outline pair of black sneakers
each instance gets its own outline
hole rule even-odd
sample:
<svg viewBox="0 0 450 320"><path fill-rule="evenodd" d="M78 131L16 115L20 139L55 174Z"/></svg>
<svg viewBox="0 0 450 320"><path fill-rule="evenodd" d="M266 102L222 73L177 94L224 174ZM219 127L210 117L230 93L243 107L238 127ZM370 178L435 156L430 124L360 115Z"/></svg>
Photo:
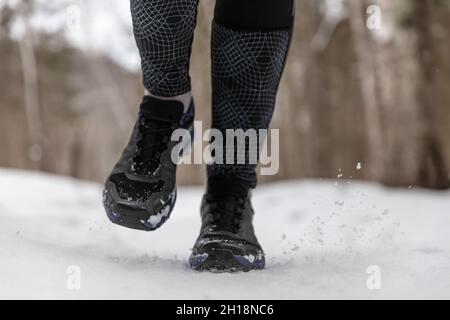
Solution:
<svg viewBox="0 0 450 320"><path fill-rule="evenodd" d="M163 100L148 96L145 96L140 106L138 117L129 142L122 155L106 182L103 197L103 202L107 215L112 222L125 227L147 231L157 230L169 218L175 204L177 195L176 186L176 174L177 162L175 158L184 156L180 153L174 157L172 153L179 142L172 140L172 133L177 129L184 129L192 135L195 109L193 100L186 112L183 103L173 100ZM224 272L257 270L265 267L264 254L255 236L252 223L253 211L251 204L251 191L246 184L232 177L222 176L211 176L208 180L207 190L202 200L201 209L202 228L192 251L189 262L192 269Z"/></svg>

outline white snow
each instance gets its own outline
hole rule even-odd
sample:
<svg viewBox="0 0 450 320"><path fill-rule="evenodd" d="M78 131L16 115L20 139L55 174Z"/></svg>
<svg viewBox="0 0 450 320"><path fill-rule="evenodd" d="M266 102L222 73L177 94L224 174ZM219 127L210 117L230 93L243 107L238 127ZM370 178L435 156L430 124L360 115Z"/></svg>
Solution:
<svg viewBox="0 0 450 320"><path fill-rule="evenodd" d="M249 298L253 299L356 298L450 298L450 192L436 192L414 189L390 190L374 184L341 180L337 184L333 181L296 181L262 186L254 192L255 228L267 255L267 270L243 274L213 274L192 272L187 265L187 259L200 227L199 209L202 188L179 188L177 205L168 222L159 231L148 233L126 229L110 224L101 207L101 189L98 185L46 174L0 169L0 298L62 298L213 299ZM366 284L370 275L365 270L377 270L381 270L381 290L369 290ZM81 290L68 290L67 282L73 279L73 270L80 270Z"/></svg>
<svg viewBox="0 0 450 320"><path fill-rule="evenodd" d="M165 205L165 201L160 200L160 201L163 206L163 207L158 214L152 216L146 221L141 219L141 223L145 224L146 222L154 228L155 227L165 218L170 214L171 210L171 206L169 205ZM175 195L175 191L170 195L169 199L170 203L174 202L172 200Z"/></svg>

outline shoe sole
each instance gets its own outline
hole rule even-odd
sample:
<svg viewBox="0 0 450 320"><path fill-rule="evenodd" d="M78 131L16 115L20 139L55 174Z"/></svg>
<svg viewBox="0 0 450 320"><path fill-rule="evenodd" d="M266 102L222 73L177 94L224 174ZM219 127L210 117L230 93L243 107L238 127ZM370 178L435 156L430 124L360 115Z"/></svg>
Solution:
<svg viewBox="0 0 450 320"><path fill-rule="evenodd" d="M255 270L261 270L265 268L265 261L264 257L258 259L254 256L253 260L246 256L232 254L231 250L221 249L214 249L209 254L195 255L191 255L190 260L190 266L195 271L204 271L222 273L247 272Z"/></svg>
<svg viewBox="0 0 450 320"><path fill-rule="evenodd" d="M112 200L108 200L104 193L103 204L107 216L112 223L128 228L146 231L153 231L158 229L169 219L175 204L177 196L177 192L175 188L169 199L162 207L158 213L151 215L146 219L141 218L144 216L146 217L150 214L148 212L139 208L118 203ZM112 205L107 204L112 202Z"/></svg>

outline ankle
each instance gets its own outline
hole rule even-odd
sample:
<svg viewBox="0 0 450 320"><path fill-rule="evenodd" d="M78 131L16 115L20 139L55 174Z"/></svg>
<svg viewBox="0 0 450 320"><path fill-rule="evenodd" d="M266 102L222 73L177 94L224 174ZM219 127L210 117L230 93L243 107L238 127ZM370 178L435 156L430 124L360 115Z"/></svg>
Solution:
<svg viewBox="0 0 450 320"><path fill-rule="evenodd" d="M207 194L220 195L235 195L241 197L246 197L249 195L251 188L249 182L230 175L213 175L208 177L207 186Z"/></svg>
<svg viewBox="0 0 450 320"><path fill-rule="evenodd" d="M172 100L178 101L182 103L184 107L184 112L187 112L190 106L192 98L192 95L190 91L180 95L171 97L165 97L154 95L150 92L147 90L145 90L145 94L143 95L153 97L162 100L169 100L174 101Z"/></svg>

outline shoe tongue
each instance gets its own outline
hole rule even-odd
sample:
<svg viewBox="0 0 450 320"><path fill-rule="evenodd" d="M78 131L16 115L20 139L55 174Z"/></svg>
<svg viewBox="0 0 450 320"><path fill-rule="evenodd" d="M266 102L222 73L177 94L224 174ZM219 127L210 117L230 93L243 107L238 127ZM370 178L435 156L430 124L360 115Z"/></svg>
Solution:
<svg viewBox="0 0 450 320"><path fill-rule="evenodd" d="M144 96L143 100L140 106L140 112L146 117L150 119L172 122L176 122L180 120L183 114L184 110L184 106L182 102L175 100L164 100L149 96Z"/></svg>
<svg viewBox="0 0 450 320"><path fill-rule="evenodd" d="M234 177L226 176L212 176L208 178L207 191L208 194L227 196L247 197L250 188L249 188L248 184L241 180Z"/></svg>

